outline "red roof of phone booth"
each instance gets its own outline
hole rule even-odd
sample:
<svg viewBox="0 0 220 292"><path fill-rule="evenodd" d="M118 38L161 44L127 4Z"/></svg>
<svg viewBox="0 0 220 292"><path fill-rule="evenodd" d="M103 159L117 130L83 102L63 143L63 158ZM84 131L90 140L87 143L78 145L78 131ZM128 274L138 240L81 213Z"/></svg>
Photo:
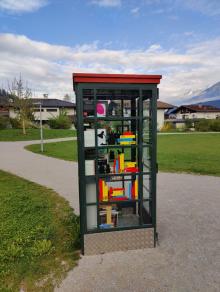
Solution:
<svg viewBox="0 0 220 292"><path fill-rule="evenodd" d="M127 83L134 84L159 84L162 77L161 75L148 75L128 74L108 74L88 73L73 73L73 81L75 84L78 83L114 83L129 84Z"/></svg>

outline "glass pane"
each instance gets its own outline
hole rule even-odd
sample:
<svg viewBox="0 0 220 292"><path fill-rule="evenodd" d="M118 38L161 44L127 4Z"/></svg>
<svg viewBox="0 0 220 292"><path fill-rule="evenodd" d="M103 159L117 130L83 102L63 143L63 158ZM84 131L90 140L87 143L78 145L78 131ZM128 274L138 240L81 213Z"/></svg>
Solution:
<svg viewBox="0 0 220 292"><path fill-rule="evenodd" d="M87 219L87 229L89 230L97 228L97 207L92 205L93 206L87 206L86 209L87 215L86 213Z"/></svg>
<svg viewBox="0 0 220 292"><path fill-rule="evenodd" d="M143 170L144 172L148 172L150 169L150 148L149 146L147 147L143 147L143 160L142 158L143 164Z"/></svg>
<svg viewBox="0 0 220 292"><path fill-rule="evenodd" d="M150 177L148 175L144 175L143 178L143 199L149 199L150 195Z"/></svg>
<svg viewBox="0 0 220 292"><path fill-rule="evenodd" d="M88 183L86 185L86 203L96 203L97 198L96 195L96 184L94 179L94 182Z"/></svg>
<svg viewBox="0 0 220 292"><path fill-rule="evenodd" d="M151 207L151 203L148 201L144 201L143 204L143 208L142 212L143 216L143 223L146 224L151 224L152 222Z"/></svg>

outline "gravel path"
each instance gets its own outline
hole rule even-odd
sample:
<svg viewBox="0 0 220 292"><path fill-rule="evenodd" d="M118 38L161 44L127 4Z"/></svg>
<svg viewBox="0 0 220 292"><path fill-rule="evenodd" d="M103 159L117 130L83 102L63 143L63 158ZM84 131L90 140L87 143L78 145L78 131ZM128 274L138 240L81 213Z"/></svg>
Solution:
<svg viewBox="0 0 220 292"><path fill-rule="evenodd" d="M205 176L198 176L182 174L174 174L160 173L158 176L158 220L159 246L154 249L149 249L123 252L119 252L96 256L83 256L79 263L79 266L72 270L56 292L105 292L122 292L195 292L220 292L220 178Z"/></svg>
<svg viewBox="0 0 220 292"><path fill-rule="evenodd" d="M216 177L178 174L159 173L158 178L158 219L159 247L151 249L112 253L96 256L85 256L79 261L79 265L71 271L56 292L103 292L123 291L130 292L159 292L189 292L193 291L206 292L220 291L220 178ZM28 141L24 142L0 142L0 168L54 189L69 201L77 213L79 212L78 203L77 164L73 162L69 162L35 154L23 149L25 145L39 143L39 141ZM56 140L48 140L48 142L58 141ZM57 139L60 141L69 139Z"/></svg>

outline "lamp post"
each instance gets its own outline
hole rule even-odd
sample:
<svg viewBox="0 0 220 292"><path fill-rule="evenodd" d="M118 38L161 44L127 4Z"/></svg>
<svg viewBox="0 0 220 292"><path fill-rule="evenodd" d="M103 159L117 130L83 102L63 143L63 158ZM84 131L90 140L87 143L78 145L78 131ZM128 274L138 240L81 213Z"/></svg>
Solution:
<svg viewBox="0 0 220 292"><path fill-rule="evenodd" d="M41 144L39 145L41 145L40 149L41 147L41 152L45 151L44 150L43 135L42 119L42 106L41 102L37 103L34 103L34 105L38 105L40 110L40 136Z"/></svg>

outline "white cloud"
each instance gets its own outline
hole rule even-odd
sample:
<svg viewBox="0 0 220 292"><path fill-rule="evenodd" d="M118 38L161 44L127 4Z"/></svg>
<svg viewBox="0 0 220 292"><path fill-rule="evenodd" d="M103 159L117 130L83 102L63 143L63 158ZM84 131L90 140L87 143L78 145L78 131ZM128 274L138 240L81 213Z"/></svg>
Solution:
<svg viewBox="0 0 220 292"><path fill-rule="evenodd" d="M116 7L121 6L121 0L92 0L92 4L95 4L102 7Z"/></svg>
<svg viewBox="0 0 220 292"><path fill-rule="evenodd" d="M0 3L0 10L1 10L13 13L19 13L30 12L35 11L44 6L47 4L47 0L1 0Z"/></svg>
<svg viewBox="0 0 220 292"><path fill-rule="evenodd" d="M21 73L25 80L27 80L37 94L48 93L50 97L55 97L62 98L64 94L72 92L72 72L120 73L163 74L163 78L160 87L161 99L169 102L176 103L180 101L188 92L203 89L212 84L220 80L220 38L200 43L194 44L186 48L182 54L172 50L164 50L159 44L155 44L143 50L113 50L100 48L98 42L74 47L52 45L47 43L34 41L24 36L9 34L0 34L0 54L1 66L0 77L1 83L7 84L7 80L11 80Z"/></svg>
<svg viewBox="0 0 220 292"><path fill-rule="evenodd" d="M183 0L178 0L178 3L180 3L186 7L190 9L198 11L204 14L211 15L211 16L218 15L220 14L220 1L218 0L189 0L181 1Z"/></svg>
<svg viewBox="0 0 220 292"><path fill-rule="evenodd" d="M139 15L140 7L136 7L132 9L131 10L131 14L135 15L135 16Z"/></svg>

